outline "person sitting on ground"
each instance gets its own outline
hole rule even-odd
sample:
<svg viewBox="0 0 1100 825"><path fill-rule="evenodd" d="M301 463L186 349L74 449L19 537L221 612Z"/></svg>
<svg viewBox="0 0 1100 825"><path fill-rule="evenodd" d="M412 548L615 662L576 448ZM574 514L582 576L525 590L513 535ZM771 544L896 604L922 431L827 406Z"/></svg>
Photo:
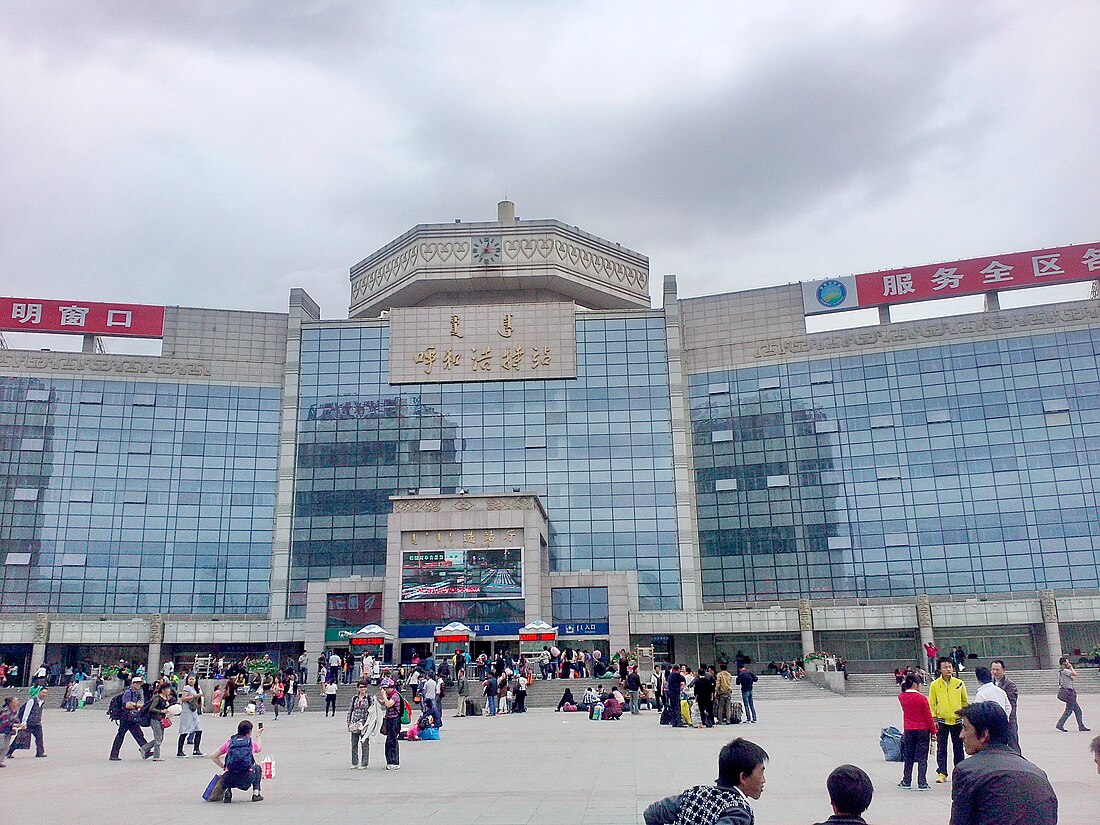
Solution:
<svg viewBox="0 0 1100 825"><path fill-rule="evenodd" d="M961 709L957 714L962 723L962 740L968 757L955 766L952 776L952 796L951 825L985 825L990 822L999 825L1056 825L1058 818L1058 800L1046 774L1012 749L1008 716L1000 705L994 702L978 702Z"/></svg>
<svg viewBox="0 0 1100 825"><path fill-rule="evenodd" d="M576 706L576 702L570 689L566 688L555 710L556 712L561 711L564 707L566 705Z"/></svg>
<svg viewBox="0 0 1100 825"><path fill-rule="evenodd" d="M719 756L719 774L715 785L698 785L654 803L645 809L643 816L646 825L668 825L672 823L691 823L695 825L754 825L754 815L748 799L760 799L765 783L765 763L769 757L761 747L743 738L737 738L723 747Z"/></svg>
<svg viewBox="0 0 1100 825"><path fill-rule="evenodd" d="M260 766L256 764L254 756L262 752L262 727L255 737L252 736L253 726L250 721L245 720L239 723L237 732L209 757L224 771L220 781L224 789L223 802L228 803L232 802L232 789L248 790L252 788L252 802L264 801L260 792L262 773Z"/></svg>
<svg viewBox="0 0 1100 825"><path fill-rule="evenodd" d="M1096 736L1092 741L1090 747L1093 755L1097 770L1097 773L1100 774L1100 736Z"/></svg>
<svg viewBox="0 0 1100 825"><path fill-rule="evenodd" d="M871 804L873 793L873 785L868 775L861 769L853 765L842 765L832 771L826 783L834 815L818 825L867 825L862 815Z"/></svg>
<svg viewBox="0 0 1100 825"><path fill-rule="evenodd" d="M596 688L591 686L587 688L582 696L581 704L585 709L589 709L600 701L600 695Z"/></svg>

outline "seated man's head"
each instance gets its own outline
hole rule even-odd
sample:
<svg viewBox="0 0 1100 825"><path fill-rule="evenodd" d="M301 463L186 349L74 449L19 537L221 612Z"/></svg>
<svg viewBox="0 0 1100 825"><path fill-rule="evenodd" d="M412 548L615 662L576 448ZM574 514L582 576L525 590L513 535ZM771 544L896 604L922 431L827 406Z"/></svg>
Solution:
<svg viewBox="0 0 1100 825"><path fill-rule="evenodd" d="M973 755L990 746L1007 745L1011 742L1008 716L1000 705L994 702L977 702L966 707L959 711L958 716L962 722L961 738L967 755Z"/></svg>
<svg viewBox="0 0 1100 825"><path fill-rule="evenodd" d="M1096 765L1098 774L1100 774L1100 736L1096 736L1092 741L1090 746L1094 757L1094 761Z"/></svg>
<svg viewBox="0 0 1100 825"><path fill-rule="evenodd" d="M726 787L737 787L748 796L759 800L765 784L764 771L768 755L759 745L742 738L737 738L723 747L720 753L718 783Z"/></svg>
<svg viewBox="0 0 1100 825"><path fill-rule="evenodd" d="M832 771L827 780L827 788L834 813L839 816L858 817L868 808L872 800L873 786L869 776L861 769L853 765L841 765Z"/></svg>
<svg viewBox="0 0 1100 825"><path fill-rule="evenodd" d="M253 730L253 726L251 722L245 719L244 721L240 722L238 726L237 734L243 736L249 736Z"/></svg>
<svg viewBox="0 0 1100 825"><path fill-rule="evenodd" d="M990 669L984 666L978 666L974 672L976 678L979 683L984 685L992 682L992 674Z"/></svg>

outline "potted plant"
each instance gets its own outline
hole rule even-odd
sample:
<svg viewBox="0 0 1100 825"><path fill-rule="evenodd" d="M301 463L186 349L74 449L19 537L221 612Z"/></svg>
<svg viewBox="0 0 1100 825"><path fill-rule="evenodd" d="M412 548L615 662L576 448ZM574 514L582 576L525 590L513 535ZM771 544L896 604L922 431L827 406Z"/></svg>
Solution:
<svg viewBox="0 0 1100 825"><path fill-rule="evenodd" d="M827 659L831 658L828 653L814 651L808 654L804 658L805 668L807 672L821 672L825 670Z"/></svg>

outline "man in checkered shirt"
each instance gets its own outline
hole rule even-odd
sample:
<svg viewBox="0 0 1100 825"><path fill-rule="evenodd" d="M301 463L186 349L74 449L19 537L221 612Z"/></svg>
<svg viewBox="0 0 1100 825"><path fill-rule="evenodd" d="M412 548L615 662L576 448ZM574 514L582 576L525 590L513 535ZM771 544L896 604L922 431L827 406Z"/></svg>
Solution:
<svg viewBox="0 0 1100 825"><path fill-rule="evenodd" d="M645 810L643 815L646 825L754 825L754 816L748 798L760 799L765 783L765 763L769 757L761 747L740 737L724 746L719 755L719 776L714 785L698 785L654 803Z"/></svg>

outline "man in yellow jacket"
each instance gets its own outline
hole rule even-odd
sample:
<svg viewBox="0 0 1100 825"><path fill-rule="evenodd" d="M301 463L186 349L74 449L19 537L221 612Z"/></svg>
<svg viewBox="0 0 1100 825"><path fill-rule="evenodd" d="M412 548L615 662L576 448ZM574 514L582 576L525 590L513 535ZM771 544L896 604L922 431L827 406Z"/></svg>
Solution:
<svg viewBox="0 0 1100 825"><path fill-rule="evenodd" d="M949 735L953 748L953 763L956 767L965 757L961 735L962 725L957 716L958 712L969 704L965 683L960 679L954 677L954 666L950 659L942 657L938 659L939 677L932 681L929 691L929 703L932 715L937 723L938 731L937 756L937 783L947 782L947 741Z"/></svg>

